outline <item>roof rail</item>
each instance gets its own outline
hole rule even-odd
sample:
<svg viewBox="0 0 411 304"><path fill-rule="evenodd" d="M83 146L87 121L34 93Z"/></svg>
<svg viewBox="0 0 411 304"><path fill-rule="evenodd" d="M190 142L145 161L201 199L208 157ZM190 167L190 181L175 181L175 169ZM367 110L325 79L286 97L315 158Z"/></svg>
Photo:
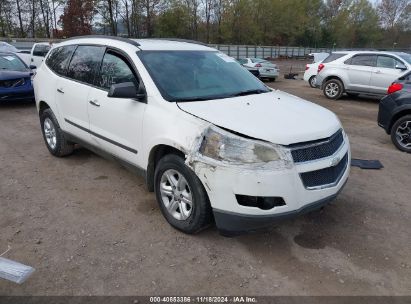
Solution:
<svg viewBox="0 0 411 304"><path fill-rule="evenodd" d="M173 38L147 38L145 39L160 40L171 41L180 42L184 42L194 44L205 46L208 46L208 44L199 41L187 39Z"/></svg>
<svg viewBox="0 0 411 304"><path fill-rule="evenodd" d="M130 39L122 37L115 36L99 35L86 35L82 36L72 37L62 40L65 41L66 41L78 39L97 38L108 39L115 40L131 44L137 47L141 46L140 45L137 41Z"/></svg>

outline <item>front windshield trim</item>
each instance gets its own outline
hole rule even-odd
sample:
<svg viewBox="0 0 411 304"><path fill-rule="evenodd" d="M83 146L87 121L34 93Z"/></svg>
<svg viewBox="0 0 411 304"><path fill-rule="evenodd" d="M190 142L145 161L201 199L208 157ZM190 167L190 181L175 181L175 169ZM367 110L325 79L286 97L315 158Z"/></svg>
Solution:
<svg viewBox="0 0 411 304"><path fill-rule="evenodd" d="M187 99L179 99L169 100L172 102L182 103L184 102L203 101L214 100L218 100L231 98L247 96L248 95L238 95L242 92L237 93L239 94L233 94L221 96L217 95L212 96L200 97L194 97ZM272 91L268 89L267 91L257 92L249 95L254 95L270 93Z"/></svg>
<svg viewBox="0 0 411 304"><path fill-rule="evenodd" d="M217 100L245 96L240 94L252 95L272 92L269 88L232 58L216 50L203 50L199 51L195 50L143 50L135 52L141 61L164 99L170 102L189 102L213 100ZM243 87L238 86L220 85L214 90L214 94L201 94L202 92L207 93L207 87L197 87L197 84L192 86L190 90L181 89L182 86L180 84L180 91L171 89L172 92L183 93L178 96L169 94L170 85L168 89L164 87L164 76L156 72L160 69L152 70L153 62L146 61L145 57L152 53L163 53L167 54L174 53L198 53L208 54L213 53L229 63L233 63L244 70L240 70L236 67L232 68L220 61L217 66L221 65L226 71L231 72L227 74L233 78L228 77L229 82L237 77L244 83ZM203 66L196 66L194 63L192 71L191 67L186 67L187 72L197 71L203 72ZM213 69L208 75L206 71L204 74L210 77L211 80L216 81L221 73L213 73ZM170 75L169 79L175 79L180 76L171 77ZM190 96L190 92L195 93L201 93ZM189 79L188 84L194 84ZM236 87L236 90L229 90ZM176 87L171 86L172 89L175 89ZM170 71L173 72L173 66ZM184 72L182 67L180 71ZM225 83L223 80L219 83ZM209 65L204 66L209 68ZM166 83L169 81L166 78ZM235 83L234 80L230 83Z"/></svg>

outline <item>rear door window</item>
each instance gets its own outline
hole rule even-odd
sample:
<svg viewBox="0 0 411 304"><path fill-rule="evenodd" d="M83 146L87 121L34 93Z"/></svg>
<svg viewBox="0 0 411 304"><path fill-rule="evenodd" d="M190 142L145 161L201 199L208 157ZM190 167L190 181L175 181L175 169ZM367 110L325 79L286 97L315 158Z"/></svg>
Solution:
<svg viewBox="0 0 411 304"><path fill-rule="evenodd" d="M103 57L105 51L105 47L101 46L85 46L79 45L74 53L68 68L67 75L68 77L78 81L90 84L94 84L94 79L95 74L99 67Z"/></svg>
<svg viewBox="0 0 411 304"><path fill-rule="evenodd" d="M376 65L377 56L375 55L357 55L353 57L352 56L350 63L349 63L350 65L363 66L375 67Z"/></svg>
<svg viewBox="0 0 411 304"><path fill-rule="evenodd" d="M51 53L46 60L46 64L51 70L60 75L65 75L66 69L70 60L71 57L76 47L75 45L68 45L70 46L65 46L56 48L51 51Z"/></svg>
<svg viewBox="0 0 411 304"><path fill-rule="evenodd" d="M327 63L332 62L347 55L348 54L342 53L333 53L329 55L323 62L323 63Z"/></svg>
<svg viewBox="0 0 411 304"><path fill-rule="evenodd" d="M133 82L136 87L138 88L139 82L130 65L127 60L120 55L115 52L108 51L104 56L99 75L97 79L97 86L98 86L108 91L112 85L115 84L130 82Z"/></svg>

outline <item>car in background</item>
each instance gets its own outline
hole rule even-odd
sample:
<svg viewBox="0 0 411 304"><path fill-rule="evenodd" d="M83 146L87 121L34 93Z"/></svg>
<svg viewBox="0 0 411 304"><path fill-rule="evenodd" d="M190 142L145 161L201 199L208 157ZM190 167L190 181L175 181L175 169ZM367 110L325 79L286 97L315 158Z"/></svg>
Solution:
<svg viewBox="0 0 411 304"><path fill-rule="evenodd" d="M388 95L382 99L379 106L378 123L391 137L393 144L400 150L411 154L411 72L409 72L397 80L388 88Z"/></svg>
<svg viewBox="0 0 411 304"><path fill-rule="evenodd" d="M247 68L256 68L258 69L260 74L260 78L268 79L274 81L279 77L279 72L280 72L276 64L274 64L264 59L256 58L245 58L239 60L240 64Z"/></svg>
<svg viewBox="0 0 411 304"><path fill-rule="evenodd" d="M22 50L17 52L17 55L24 61L26 65L33 65L37 67L39 67L44 60L45 57L50 50L52 46L53 45L47 42L42 42L44 43L35 43L31 49L32 50Z"/></svg>
<svg viewBox="0 0 411 304"><path fill-rule="evenodd" d="M36 67L33 66L29 68L16 54L12 53L4 53L0 53L0 102L5 101L13 101L34 100L34 95L32 83L32 76L34 75L31 69Z"/></svg>
<svg viewBox="0 0 411 304"><path fill-rule="evenodd" d="M380 97L385 95L389 86L397 79L403 76L407 71L411 70L411 54L400 52L359 51L339 51L331 54L319 65L316 83L317 87L322 89L325 96L329 99L338 99L345 93L348 95L355 96L362 94Z"/></svg>
<svg viewBox="0 0 411 304"><path fill-rule="evenodd" d="M304 79L304 81L308 82L311 87L314 88L316 87L316 77L318 69L319 64L326 58L329 56L329 53L312 53L307 56L312 59L312 63L311 64L307 64L306 67L303 79Z"/></svg>
<svg viewBox="0 0 411 304"><path fill-rule="evenodd" d="M260 73L258 68L245 66L241 64L237 59L236 61L246 69L252 74L256 77L259 78L260 78Z"/></svg>
<svg viewBox="0 0 411 304"><path fill-rule="evenodd" d="M6 52L7 53L14 53L18 52L18 49L12 45L6 42L2 41L0 41L0 52L2 53Z"/></svg>

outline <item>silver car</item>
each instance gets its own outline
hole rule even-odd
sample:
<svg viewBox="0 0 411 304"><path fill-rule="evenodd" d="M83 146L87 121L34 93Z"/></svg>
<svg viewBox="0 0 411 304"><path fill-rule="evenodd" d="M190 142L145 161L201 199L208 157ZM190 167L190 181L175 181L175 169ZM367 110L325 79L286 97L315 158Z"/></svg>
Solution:
<svg viewBox="0 0 411 304"><path fill-rule="evenodd" d="M245 58L239 60L240 64L247 68L256 68L258 69L260 74L260 78L265 78L274 81L279 77L280 72L276 64L274 64L264 59L256 58Z"/></svg>
<svg viewBox="0 0 411 304"><path fill-rule="evenodd" d="M400 52L356 51L342 51L332 53L319 65L316 83L317 87L323 90L324 95L330 99L338 99L345 93L351 96L356 96L360 94L379 96L385 95L392 82L411 70L411 54Z"/></svg>

